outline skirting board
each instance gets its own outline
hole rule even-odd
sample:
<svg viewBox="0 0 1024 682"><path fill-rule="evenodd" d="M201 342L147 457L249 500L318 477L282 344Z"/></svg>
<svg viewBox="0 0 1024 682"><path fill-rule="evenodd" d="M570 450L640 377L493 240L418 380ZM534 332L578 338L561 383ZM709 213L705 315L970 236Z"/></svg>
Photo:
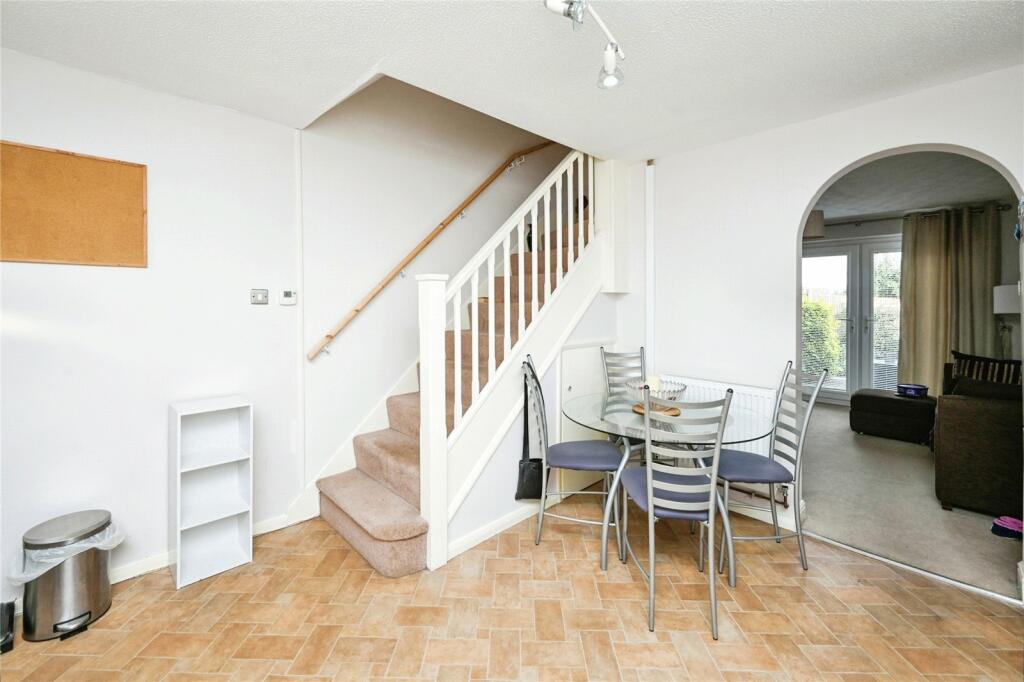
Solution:
<svg viewBox="0 0 1024 682"><path fill-rule="evenodd" d="M448 546L448 561L471 549L521 522L537 515L537 508L530 504L514 510L450 542ZM546 507L549 508L568 498L568 494L566 498L554 497L548 500Z"/></svg>

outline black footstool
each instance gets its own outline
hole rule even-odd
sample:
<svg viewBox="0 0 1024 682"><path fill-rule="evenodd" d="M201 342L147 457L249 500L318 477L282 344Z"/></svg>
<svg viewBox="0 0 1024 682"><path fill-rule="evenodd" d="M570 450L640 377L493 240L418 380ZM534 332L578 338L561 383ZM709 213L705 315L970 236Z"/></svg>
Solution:
<svg viewBox="0 0 1024 682"><path fill-rule="evenodd" d="M935 397L910 398L899 396L891 391L875 389L861 389L851 397L850 428L859 433L915 443L929 444L935 419L936 401Z"/></svg>

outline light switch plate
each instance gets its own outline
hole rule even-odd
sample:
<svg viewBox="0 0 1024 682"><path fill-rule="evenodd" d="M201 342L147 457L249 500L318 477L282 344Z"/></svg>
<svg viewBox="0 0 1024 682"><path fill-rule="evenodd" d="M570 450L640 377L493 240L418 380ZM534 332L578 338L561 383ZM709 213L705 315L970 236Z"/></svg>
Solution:
<svg viewBox="0 0 1024 682"><path fill-rule="evenodd" d="M267 305L269 302L269 289L251 289L250 296L250 302L254 305Z"/></svg>

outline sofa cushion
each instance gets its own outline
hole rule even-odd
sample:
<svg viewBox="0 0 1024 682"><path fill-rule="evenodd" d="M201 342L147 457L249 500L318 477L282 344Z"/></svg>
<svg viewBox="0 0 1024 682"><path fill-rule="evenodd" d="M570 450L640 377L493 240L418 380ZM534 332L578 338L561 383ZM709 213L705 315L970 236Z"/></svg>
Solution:
<svg viewBox="0 0 1024 682"><path fill-rule="evenodd" d="M954 395L960 395L981 398L1022 401L1022 390L1020 384L1010 384L973 379L969 377L961 377L956 379L951 392Z"/></svg>
<svg viewBox="0 0 1024 682"><path fill-rule="evenodd" d="M1021 360L997 359L963 353L953 350L953 378L958 379L964 377L998 383L1020 385L1022 381Z"/></svg>

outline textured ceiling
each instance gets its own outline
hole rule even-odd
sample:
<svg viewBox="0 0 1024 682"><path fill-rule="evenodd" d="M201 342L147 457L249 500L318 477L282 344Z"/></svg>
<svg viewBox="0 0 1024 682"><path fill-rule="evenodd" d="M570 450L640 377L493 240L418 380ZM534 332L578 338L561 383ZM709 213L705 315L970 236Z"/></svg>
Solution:
<svg viewBox="0 0 1024 682"><path fill-rule="evenodd" d="M598 0L595 4L627 52L625 87L605 92L595 86L604 40L592 22L575 34L567 20L545 10L539 0L496 2L2 2L2 43L6 47L163 91L235 109L295 127L304 127L378 73L387 74L567 145L607 157L633 159L659 155L798 121L1024 61L1024 2L833 2L823 3L617 2Z"/></svg>
<svg viewBox="0 0 1024 682"><path fill-rule="evenodd" d="M884 158L857 168L840 178L825 191L815 208L825 211L826 221L842 218L892 214L933 207L991 200L1014 201L1014 191L1000 173L984 163L958 154L935 152L915 152Z"/></svg>

